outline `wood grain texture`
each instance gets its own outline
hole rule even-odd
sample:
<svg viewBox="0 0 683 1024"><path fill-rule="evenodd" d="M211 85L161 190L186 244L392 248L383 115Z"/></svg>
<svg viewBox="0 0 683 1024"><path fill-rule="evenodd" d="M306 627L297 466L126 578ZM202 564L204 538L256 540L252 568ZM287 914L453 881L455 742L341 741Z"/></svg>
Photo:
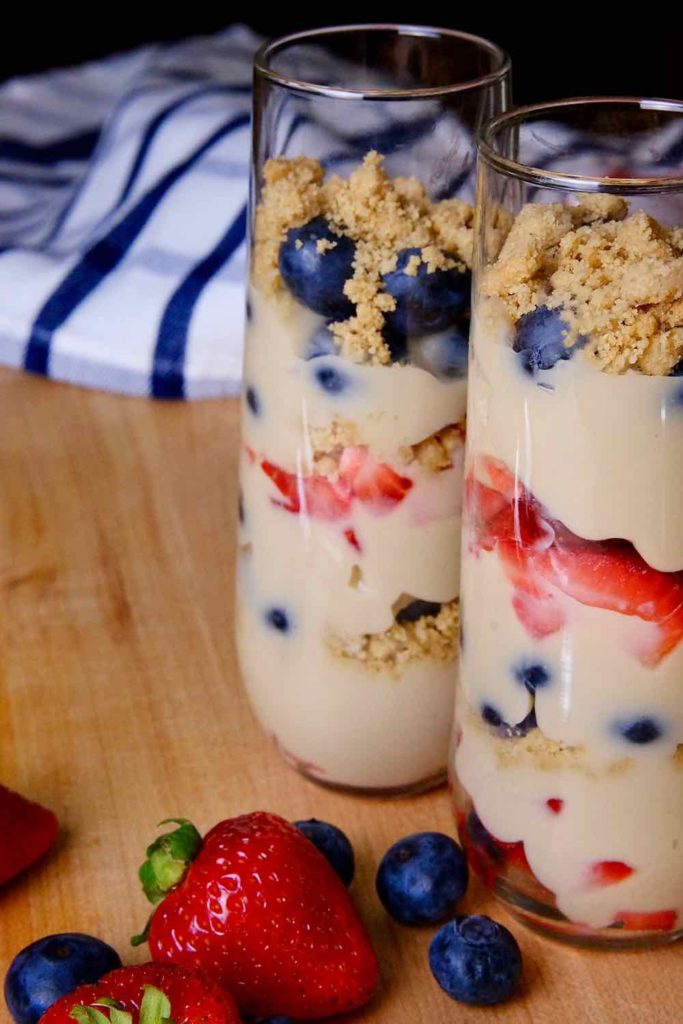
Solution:
<svg viewBox="0 0 683 1024"><path fill-rule="evenodd" d="M345 827L356 845L360 871L353 890L376 939L383 970L383 989L375 1004L353 1019L374 1024L434 1024L491 1020L520 1024L555 1024L562 1021L668 1024L682 1019L682 947L643 953L598 954L573 951L548 943L512 924L526 955L523 992L506 1007L488 1011L466 1009L446 999L431 980L425 956L432 931L403 929L391 923L378 905L373 888L374 868L385 848L403 834L425 828L453 830L445 792L403 802L365 800L329 793L292 774L262 736L241 693L232 638L232 583L236 503L237 403L163 404L92 393L0 370L0 625L2 644L0 687L0 779L55 809L65 830L58 848L45 862L0 893L0 968L27 942L51 931L81 930L105 937L129 960L144 958L144 950L131 951L127 938L142 926L147 911L136 880L136 868L160 818L184 814L205 829L220 818L260 807L292 818L319 816ZM506 917L475 885L467 905Z"/></svg>

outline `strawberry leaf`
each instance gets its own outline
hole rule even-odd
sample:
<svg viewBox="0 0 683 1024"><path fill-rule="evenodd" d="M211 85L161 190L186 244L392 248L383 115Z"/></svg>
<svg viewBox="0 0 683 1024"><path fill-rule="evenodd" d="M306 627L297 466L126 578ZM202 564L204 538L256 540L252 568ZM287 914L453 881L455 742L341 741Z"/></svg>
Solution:
<svg viewBox="0 0 683 1024"><path fill-rule="evenodd" d="M162 901L166 894L181 881L189 865L195 858L202 844L202 837L192 823L185 819L166 819L159 824L175 823L179 827L160 836L147 848L145 861L139 869L139 877L145 894L150 902L155 905Z"/></svg>

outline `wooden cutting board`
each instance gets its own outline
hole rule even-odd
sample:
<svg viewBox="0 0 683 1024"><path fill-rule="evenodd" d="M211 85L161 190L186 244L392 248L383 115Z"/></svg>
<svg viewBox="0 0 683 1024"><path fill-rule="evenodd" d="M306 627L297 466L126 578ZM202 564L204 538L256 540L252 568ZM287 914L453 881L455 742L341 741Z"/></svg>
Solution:
<svg viewBox="0 0 683 1024"><path fill-rule="evenodd" d="M407 801L364 800L330 793L299 778L285 766L260 733L241 691L231 636L238 422L236 401L163 404L84 391L3 370L0 374L0 571L2 650L0 682L0 780L55 809L64 827L59 847L44 863L0 892L0 966L4 972L13 954L30 941L52 931L81 930L105 937L129 962L145 958L145 949L131 950L127 939L143 925L147 909L137 885L136 868L160 818L188 815L204 830L220 818L263 807L293 819L316 816L345 827L355 843L360 868L353 891L375 938L382 964L383 988L374 1005L352 1019L370 1024L434 1024L491 1020L520 1024L594 1023L599 1024L671 1024L683 1020L683 946L642 953L601 954L573 951L540 939L512 923L525 955L524 987L516 1001L496 1010L471 1010L447 1000L430 977L426 956L432 930L401 929L387 918L374 895L373 872L384 850L401 835L425 828L452 831L453 824L445 791ZM510 920L474 885L466 905ZM10 1020L3 1005L0 1020Z"/></svg>

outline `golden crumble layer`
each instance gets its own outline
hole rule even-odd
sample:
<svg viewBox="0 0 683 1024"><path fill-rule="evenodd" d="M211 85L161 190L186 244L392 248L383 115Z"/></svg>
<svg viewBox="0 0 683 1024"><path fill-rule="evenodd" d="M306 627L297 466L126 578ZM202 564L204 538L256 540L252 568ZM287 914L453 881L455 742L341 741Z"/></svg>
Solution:
<svg viewBox="0 0 683 1024"><path fill-rule="evenodd" d="M510 230L495 263L484 274L484 294L502 300L514 321L541 305L561 309L570 329L566 343L572 345L581 337L588 339L581 353L603 371L620 373L631 368L652 375L667 375L683 357L683 228L668 229L641 210L629 215L628 203L618 197L603 195L585 195L576 206L557 204L530 204L522 208Z"/></svg>
<svg viewBox="0 0 683 1024"><path fill-rule="evenodd" d="M329 636L328 646L332 653L340 659L362 664L371 672L397 674L402 667L415 660L452 661L457 655L459 628L459 602L457 599L442 606L437 615L423 617L414 622L394 623L385 633L354 636Z"/></svg>
<svg viewBox="0 0 683 1024"><path fill-rule="evenodd" d="M453 467L456 452L465 445L465 422L449 424L423 440L412 445L402 447L399 451L399 459L404 466L416 464L431 473L438 473ZM362 443L357 426L349 421L334 420L328 427L309 427L309 437L312 449L314 472L332 479L337 479L339 463L345 448ZM378 457L384 458L383 453L375 452ZM367 446L372 453L373 446Z"/></svg>
<svg viewBox="0 0 683 1024"><path fill-rule="evenodd" d="M395 269L399 251L408 248L420 248L420 255L412 258L406 272L414 275L423 261L431 271L472 265L473 209L468 203L454 198L433 203L418 178L390 178L383 166L383 157L371 151L346 180L335 175L325 180L322 165L307 157L270 159L264 167L261 200L256 211L253 270L254 283L268 295L286 292L278 270L279 248L289 230L323 214L334 232L350 237L355 243L354 272L343 291L356 307L353 317L330 325L343 354L354 361L385 365L391 362L391 354L382 336L385 314L395 309L395 300L383 290L381 277Z"/></svg>

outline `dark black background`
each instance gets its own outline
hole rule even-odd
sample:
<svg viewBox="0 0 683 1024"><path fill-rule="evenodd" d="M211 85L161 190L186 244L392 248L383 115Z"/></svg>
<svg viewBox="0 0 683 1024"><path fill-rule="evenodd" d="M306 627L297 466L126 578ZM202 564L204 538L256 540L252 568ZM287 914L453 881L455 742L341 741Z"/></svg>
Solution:
<svg viewBox="0 0 683 1024"><path fill-rule="evenodd" d="M259 16L257 1L237 8L196 1L186 4L159 6L155 12L130 5L54 5L40 12L32 5L12 5L12 18L0 43L0 78L53 66L71 64L147 42L215 31L235 20L246 22L268 37L318 25L357 21L396 21L444 24L490 37L507 49L513 58L516 101L529 102L565 96L599 94L683 97L683 62L679 26L663 15L662 8L636 8L637 15L609 16L587 5L509 3L502 9L481 0L465 5L434 5L434 16L429 18L429 5L365 4L332 8L332 18L316 17L313 6L305 5L311 16L299 16L285 3L281 10Z"/></svg>

